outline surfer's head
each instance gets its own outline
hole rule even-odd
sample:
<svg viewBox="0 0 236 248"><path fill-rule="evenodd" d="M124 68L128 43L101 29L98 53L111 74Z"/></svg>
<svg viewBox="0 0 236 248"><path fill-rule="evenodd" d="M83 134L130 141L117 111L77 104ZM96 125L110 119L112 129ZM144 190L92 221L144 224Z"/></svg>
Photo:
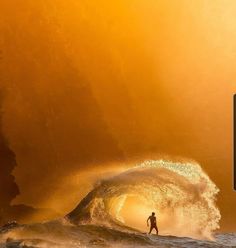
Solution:
<svg viewBox="0 0 236 248"><path fill-rule="evenodd" d="M155 212L152 212L152 216L155 216Z"/></svg>

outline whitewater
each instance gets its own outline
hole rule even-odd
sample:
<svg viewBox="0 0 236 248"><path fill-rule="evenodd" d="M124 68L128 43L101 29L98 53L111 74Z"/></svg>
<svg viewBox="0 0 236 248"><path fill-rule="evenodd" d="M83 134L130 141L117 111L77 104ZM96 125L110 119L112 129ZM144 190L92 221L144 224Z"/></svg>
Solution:
<svg viewBox="0 0 236 248"><path fill-rule="evenodd" d="M150 160L139 164L125 171L99 181L94 187L80 202L77 207L63 218L51 221L26 225L19 225L13 228L0 230L1 234L1 242L0 247L29 247L33 248L40 247L44 248L55 247L124 247L236 247L236 235L232 233L221 234L216 232L219 227L220 212L216 205L216 197L219 192L218 188L211 180L198 163L194 162L175 162L160 160ZM141 225L132 226L124 215L124 211L130 207L128 203L130 197L139 203L139 213L154 210L157 214L157 219L160 236L148 235ZM145 223L147 219L142 219L142 215L130 211L140 223Z"/></svg>

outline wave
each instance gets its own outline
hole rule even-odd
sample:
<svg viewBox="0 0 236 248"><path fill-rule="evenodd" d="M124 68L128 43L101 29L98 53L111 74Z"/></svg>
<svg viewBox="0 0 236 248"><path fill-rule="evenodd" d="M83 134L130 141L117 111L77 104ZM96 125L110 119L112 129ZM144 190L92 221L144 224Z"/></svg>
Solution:
<svg viewBox="0 0 236 248"><path fill-rule="evenodd" d="M164 236L148 235L138 232L132 232L132 233L102 226L94 225L73 225L62 219L43 223L37 223L30 225L21 226L4 234L4 236L0 241L0 247L5 247L18 248L22 247L29 248L68 248L105 247L120 248L143 247L155 247L168 248L172 247L187 248L195 248L202 247L211 248L236 247L236 234L221 234L216 237L216 242L204 240L198 240L186 237Z"/></svg>
<svg viewBox="0 0 236 248"><path fill-rule="evenodd" d="M196 238L200 238L211 239L213 231L219 228L220 213L215 203L216 197L219 190L202 169L200 165L194 162L188 162L184 163L159 160L149 160L135 166L135 167L109 178L100 181L87 195L78 205L75 209L66 216L69 221L76 225L85 224L92 224L110 227L120 230L132 231L133 230L124 220L121 213L124 207L127 207L126 202L127 198L131 196L138 199L146 208L154 210L158 213L158 218L160 230L166 233L179 236L186 236Z"/></svg>
<svg viewBox="0 0 236 248"><path fill-rule="evenodd" d="M225 235L217 236L214 242L214 231L219 227L220 213L215 203L216 197L219 190L202 169L200 165L194 162L189 162L183 163L158 160L150 160L137 165L130 169L106 179L99 181L89 193L83 198L76 208L62 219L41 223L37 223L25 225L19 225L15 224L11 227L0 230L0 247L29 247L56 248L103 247L201 247L224 247L228 244L236 244L236 235ZM155 211L157 213L160 236L152 235L148 235L128 221L125 217L125 209L129 214L140 220L140 222L145 223L145 221L140 214L144 211L146 216L145 210ZM133 204L129 203L130 198L135 199L136 204L139 201L138 212L132 211Z"/></svg>

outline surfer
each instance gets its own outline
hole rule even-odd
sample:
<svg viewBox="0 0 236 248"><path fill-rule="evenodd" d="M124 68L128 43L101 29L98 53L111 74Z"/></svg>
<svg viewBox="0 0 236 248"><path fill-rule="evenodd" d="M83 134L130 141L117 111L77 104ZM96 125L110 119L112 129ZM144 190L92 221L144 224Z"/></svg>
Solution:
<svg viewBox="0 0 236 248"><path fill-rule="evenodd" d="M148 217L147 222L147 226L149 226L149 219L150 221L150 225L151 223L150 228L149 234L151 234L152 230L155 229L156 231L157 236L158 234L158 230L156 220L155 212L152 212L152 215Z"/></svg>

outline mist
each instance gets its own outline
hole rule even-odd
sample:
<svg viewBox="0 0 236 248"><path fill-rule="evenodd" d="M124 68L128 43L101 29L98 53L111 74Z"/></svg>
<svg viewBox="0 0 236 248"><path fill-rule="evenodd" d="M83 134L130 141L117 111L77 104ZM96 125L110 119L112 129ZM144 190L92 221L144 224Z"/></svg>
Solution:
<svg viewBox="0 0 236 248"><path fill-rule="evenodd" d="M184 0L178 1L113 1L109 3L105 0L98 3L91 1L60 0L52 1L15 0L3 1L1 9L1 89L6 92L2 105L2 143L6 142L12 157L11 167L5 163L1 178L10 178L9 193L5 197L7 204L23 204L38 208L50 208L62 215L72 208L92 187L102 171L109 173L124 166L129 167L129 161L167 157L174 158L178 157L197 160L207 173L221 190L218 203L223 217L221 227L231 230L235 228L231 220L234 213L235 198L232 189L231 177L232 95L235 89L235 63L234 59L236 32L234 11L236 7L233 1L222 2L217 0L213 2L200 1L193 3Z"/></svg>

